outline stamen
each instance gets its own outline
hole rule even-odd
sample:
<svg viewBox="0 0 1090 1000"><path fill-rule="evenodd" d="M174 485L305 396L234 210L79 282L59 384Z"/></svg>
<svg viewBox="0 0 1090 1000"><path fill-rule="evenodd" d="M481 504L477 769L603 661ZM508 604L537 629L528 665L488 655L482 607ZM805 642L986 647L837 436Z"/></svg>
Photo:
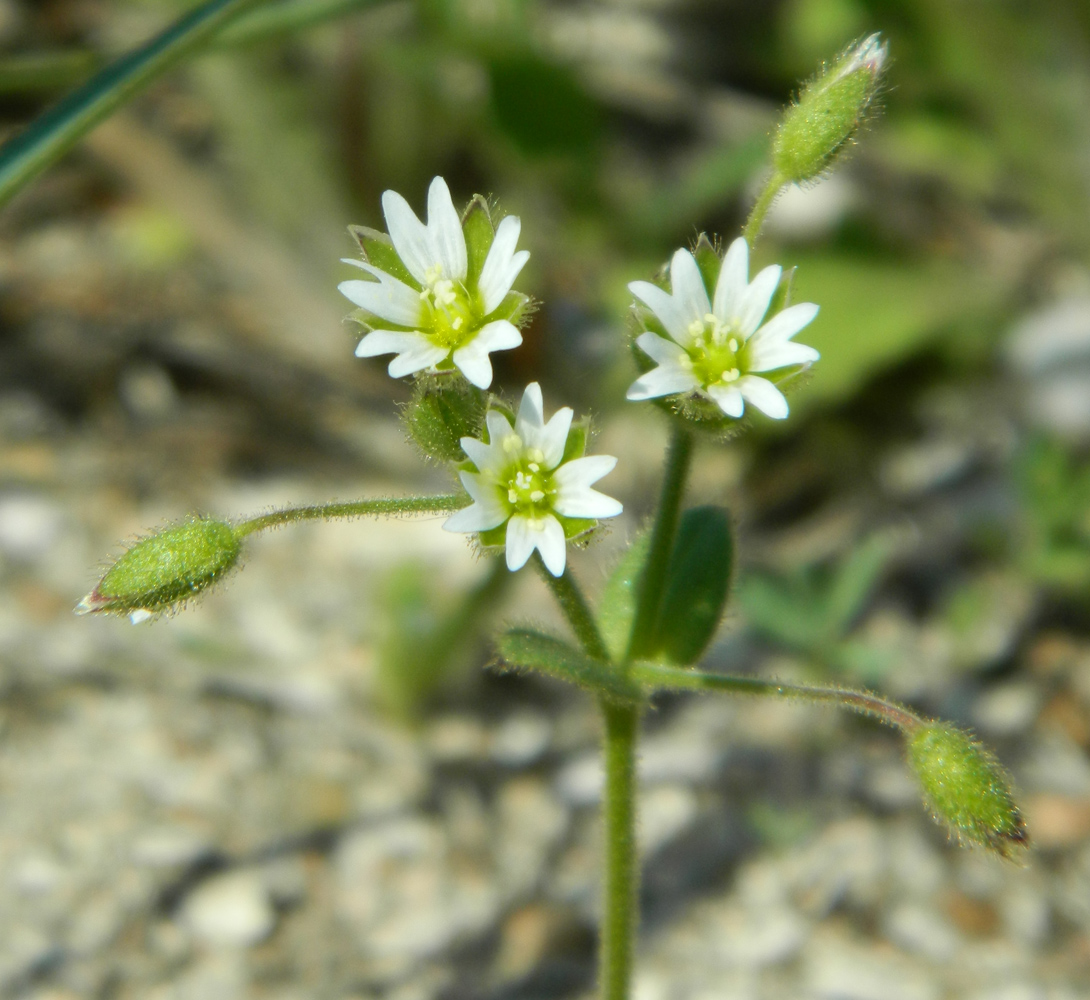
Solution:
<svg viewBox="0 0 1090 1000"><path fill-rule="evenodd" d="M529 470L533 473L538 473L540 470L540 466L538 462L530 462L528 466Z"/></svg>
<svg viewBox="0 0 1090 1000"><path fill-rule="evenodd" d="M727 343L728 349L732 352L738 352L738 343L737 339L732 337Z"/></svg>
<svg viewBox="0 0 1090 1000"><path fill-rule="evenodd" d="M544 499L545 495L543 491L539 490L535 490L530 493L530 500L535 503L539 502Z"/></svg>
<svg viewBox="0 0 1090 1000"><path fill-rule="evenodd" d="M694 338L702 335L705 331L704 325L700 320L695 320L688 326L688 331Z"/></svg>
<svg viewBox="0 0 1090 1000"><path fill-rule="evenodd" d="M523 445L521 438L516 434L512 433L505 437L502 446L505 452L512 453L521 449Z"/></svg>
<svg viewBox="0 0 1090 1000"><path fill-rule="evenodd" d="M529 451L527 456L531 462L536 464L544 461L544 453L539 448L534 448ZM535 467L532 471L538 471Z"/></svg>
<svg viewBox="0 0 1090 1000"><path fill-rule="evenodd" d="M454 319L451 325L453 330L459 330L463 324L463 317L459 316Z"/></svg>
<svg viewBox="0 0 1090 1000"><path fill-rule="evenodd" d="M518 496L517 492L514 488L510 488L508 492L508 499L510 503L514 504L518 501Z"/></svg>

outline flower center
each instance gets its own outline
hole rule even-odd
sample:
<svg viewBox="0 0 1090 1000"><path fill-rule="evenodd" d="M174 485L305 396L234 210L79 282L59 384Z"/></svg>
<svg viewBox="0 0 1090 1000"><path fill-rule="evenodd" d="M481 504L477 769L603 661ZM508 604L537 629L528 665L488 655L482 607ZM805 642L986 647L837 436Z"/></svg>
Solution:
<svg viewBox="0 0 1090 1000"><path fill-rule="evenodd" d="M438 264L427 272L425 285L419 295L424 307L420 327L436 345L453 350L470 339L477 327L478 320L467 292L463 285L444 277Z"/></svg>
<svg viewBox="0 0 1090 1000"><path fill-rule="evenodd" d="M694 340L686 352L693 372L704 388L719 383L728 384L737 381L746 371L747 363L744 337L734 324L723 322L709 312L702 320L693 320L688 329Z"/></svg>
<svg viewBox="0 0 1090 1000"><path fill-rule="evenodd" d="M515 433L504 438L503 448L514 460L505 475L505 484L507 488L507 498L515 513L524 514L535 520L550 511L556 490L551 478L543 468L544 454L537 448L525 449L522 439Z"/></svg>

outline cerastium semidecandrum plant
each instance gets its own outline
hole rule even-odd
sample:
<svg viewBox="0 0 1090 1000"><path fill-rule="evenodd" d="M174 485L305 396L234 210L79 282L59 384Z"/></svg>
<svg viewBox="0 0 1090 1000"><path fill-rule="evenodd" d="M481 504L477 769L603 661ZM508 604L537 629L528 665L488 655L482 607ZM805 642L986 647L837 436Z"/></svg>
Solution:
<svg viewBox="0 0 1090 1000"><path fill-rule="evenodd" d="M409 433L428 458L450 465L462 488L447 495L367 499L288 509L238 522L196 517L142 539L117 560L79 607L81 612L117 612L138 622L174 608L212 585L237 564L245 538L256 531L305 519L444 512L446 529L470 534L484 550L503 550L511 572L531 562L552 591L579 645L533 628L510 629L496 639L501 658L513 668L538 671L581 686L599 701L604 733L604 862L599 985L603 1000L624 1000L629 996L637 915L635 760L642 712L656 692L672 689L821 701L872 717L900 731L931 810L960 838L1011 858L1028 840L1004 773L989 753L960 730L863 691L798 685L706 672L695 667L723 617L734 557L728 512L715 506L682 509L697 436L721 442L738 433L750 407L775 420L788 417L787 392L819 354L794 339L818 314L815 303L789 303L789 286L779 266L766 267L749 280L749 255L766 213L781 187L821 176L853 136L877 89L887 50L875 35L853 47L807 85L784 115L773 138L771 175L741 234L721 251L704 235L689 249L677 249L659 281L634 281L634 358L641 372L628 391L629 401L653 401L672 426L658 510L649 530L635 537L593 608L566 563L567 541L592 535L599 521L621 513L621 504L592 487L616 465L614 457L585 454L589 426L564 407L548 417L538 383L527 386L516 408L491 392L490 352L517 348L532 302L513 287L529 253L517 248L521 222L511 215L500 219L479 195L459 215L442 177L430 184L426 224L395 191L382 196L388 232L353 228L362 255L347 262L365 273L340 285L365 333L355 352L360 357L391 355L389 375L414 378L414 394L403 415Z"/></svg>

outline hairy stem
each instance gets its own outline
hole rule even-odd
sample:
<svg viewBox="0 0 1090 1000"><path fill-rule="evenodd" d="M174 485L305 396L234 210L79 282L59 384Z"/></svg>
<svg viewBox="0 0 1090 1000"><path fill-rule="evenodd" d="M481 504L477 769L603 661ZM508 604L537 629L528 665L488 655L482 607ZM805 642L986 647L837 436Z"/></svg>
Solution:
<svg viewBox="0 0 1090 1000"><path fill-rule="evenodd" d="M785 182L783 177L776 172L769 180L752 208L742 233L748 244L752 248L759 234L768 211Z"/></svg>
<svg viewBox="0 0 1090 1000"><path fill-rule="evenodd" d="M636 755L640 708L607 702L602 698L600 705L604 723L603 748L605 779L603 810L603 831L605 855L599 949L599 1000L627 1000L630 991L639 903L639 870L636 837Z"/></svg>
<svg viewBox="0 0 1090 1000"><path fill-rule="evenodd" d="M470 499L466 494L449 495L375 498L284 509L255 517L242 522L235 527L235 534L241 537L269 528L305 520L344 518L348 517L451 512L469 505Z"/></svg>
<svg viewBox="0 0 1090 1000"><path fill-rule="evenodd" d="M694 442L692 432L678 425L674 429L668 453L659 507L652 533L647 560L639 579L637 604L625 662L645 656L647 645L654 633L662 595L662 584L674 544L680 513L680 509L692 456Z"/></svg>
<svg viewBox="0 0 1090 1000"><path fill-rule="evenodd" d="M552 592L584 651L590 656L607 662L610 658L594 617L583 593L568 567L560 577L553 576L544 565L539 553L535 551L533 557L534 565Z"/></svg>
<svg viewBox="0 0 1090 1000"><path fill-rule="evenodd" d="M754 678L729 676L673 667L642 663L632 666L632 678L644 687L655 689L720 691L732 693L797 699L814 703L827 703L861 714L869 716L900 730L912 732L925 721L903 706L867 692L832 687L801 685Z"/></svg>

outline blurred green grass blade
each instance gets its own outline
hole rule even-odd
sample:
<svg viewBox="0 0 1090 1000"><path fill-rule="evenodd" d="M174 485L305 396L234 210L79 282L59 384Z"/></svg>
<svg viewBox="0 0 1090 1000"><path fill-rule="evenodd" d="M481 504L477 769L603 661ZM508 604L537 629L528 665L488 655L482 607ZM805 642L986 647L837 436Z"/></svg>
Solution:
<svg viewBox="0 0 1090 1000"><path fill-rule="evenodd" d="M345 16L374 5L374 0L270 0L265 6L240 15L216 33L209 43L210 48L220 49L252 45L287 34L298 32L330 20ZM0 60L0 94L42 92L75 85L99 68L106 58L91 49L59 50L9 56Z"/></svg>
<svg viewBox="0 0 1090 1000"><path fill-rule="evenodd" d="M277 36L303 30L325 21L341 17L375 4L375 0L279 0L238 18L218 34L213 43L218 48L252 44Z"/></svg>
<svg viewBox="0 0 1090 1000"><path fill-rule="evenodd" d="M232 19L268 0L208 0L142 46L112 63L33 122L27 128L0 147L0 207L8 203L17 192L68 151L89 131L151 82L203 45Z"/></svg>

